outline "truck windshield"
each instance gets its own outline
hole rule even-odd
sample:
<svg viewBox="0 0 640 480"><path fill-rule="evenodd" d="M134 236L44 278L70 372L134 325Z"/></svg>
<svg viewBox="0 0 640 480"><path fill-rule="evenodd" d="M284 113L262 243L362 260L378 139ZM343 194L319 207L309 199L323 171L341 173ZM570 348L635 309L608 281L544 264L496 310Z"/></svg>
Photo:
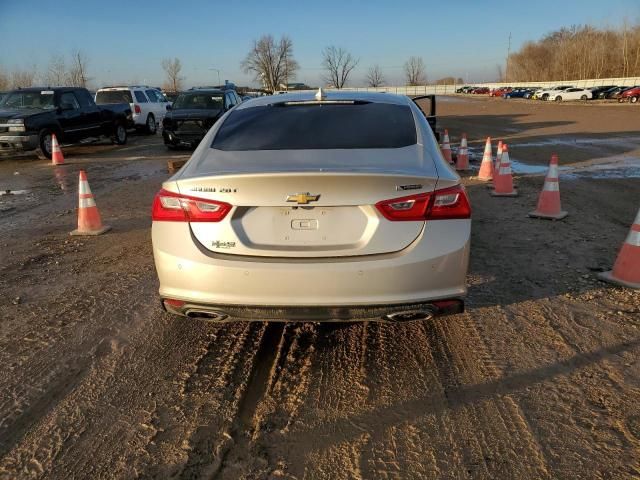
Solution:
<svg viewBox="0 0 640 480"><path fill-rule="evenodd" d="M197 93L186 93L180 94L173 104L173 109L196 109L219 110L223 108L223 99L222 94L216 93L210 93L201 92Z"/></svg>
<svg viewBox="0 0 640 480"><path fill-rule="evenodd" d="M5 108L52 109L54 108L54 91L44 90L42 91L19 91L9 93L4 99L0 105Z"/></svg>
<svg viewBox="0 0 640 480"><path fill-rule="evenodd" d="M96 95L96 104L104 104L127 103L133 103L131 92L128 90L109 90L107 91L98 91Z"/></svg>

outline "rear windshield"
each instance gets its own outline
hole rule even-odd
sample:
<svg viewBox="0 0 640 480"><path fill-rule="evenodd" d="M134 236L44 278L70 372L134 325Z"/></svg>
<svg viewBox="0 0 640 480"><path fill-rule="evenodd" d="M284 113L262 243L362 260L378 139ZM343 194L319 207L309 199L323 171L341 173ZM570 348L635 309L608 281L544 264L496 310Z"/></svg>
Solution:
<svg viewBox="0 0 640 480"><path fill-rule="evenodd" d="M381 103L357 103L355 104L287 105L279 104L239 109L232 112L219 129L212 143L212 148L227 151L326 149L365 149L398 148L416 144L416 129L411 109L407 106Z"/></svg>
<svg viewBox="0 0 640 480"><path fill-rule="evenodd" d="M131 92L128 90L121 90L117 91L99 91L96 96L96 104L130 103L133 103Z"/></svg>
<svg viewBox="0 0 640 480"><path fill-rule="evenodd" d="M183 93L178 96L173 105L173 109L194 109L215 110L219 110L223 108L223 98L221 93L211 93L202 92L198 93Z"/></svg>

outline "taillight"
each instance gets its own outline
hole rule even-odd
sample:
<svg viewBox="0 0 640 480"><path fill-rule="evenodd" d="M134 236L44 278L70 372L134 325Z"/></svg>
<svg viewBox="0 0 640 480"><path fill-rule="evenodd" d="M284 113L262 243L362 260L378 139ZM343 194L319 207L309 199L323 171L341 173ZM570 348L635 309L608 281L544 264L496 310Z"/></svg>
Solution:
<svg viewBox="0 0 640 480"><path fill-rule="evenodd" d="M452 219L465 219L470 218L471 210L465 189L461 184L453 187L437 190L431 193L426 193L392 199L379 202L375 205L385 218L392 221L418 221Z"/></svg>
<svg viewBox="0 0 640 480"><path fill-rule="evenodd" d="M136 114L140 114L141 113L141 109L139 105L137 104L134 105L134 110Z"/></svg>
<svg viewBox="0 0 640 480"><path fill-rule="evenodd" d="M218 201L186 196L162 189L158 193L154 199L152 211L152 221L201 222L219 222L227 215L232 208L230 204Z"/></svg>

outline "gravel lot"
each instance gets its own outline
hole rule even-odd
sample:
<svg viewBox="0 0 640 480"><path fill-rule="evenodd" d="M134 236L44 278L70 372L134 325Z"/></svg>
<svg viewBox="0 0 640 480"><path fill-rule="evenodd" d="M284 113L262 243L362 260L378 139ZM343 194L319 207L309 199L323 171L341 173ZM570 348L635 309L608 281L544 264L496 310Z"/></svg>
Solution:
<svg viewBox="0 0 640 480"><path fill-rule="evenodd" d="M474 210L468 308L464 315L401 325L372 324L245 323L217 325L172 317L160 311L150 240L150 204L166 173L166 160L188 157L188 152L166 152L160 137L133 136L124 149L106 144L64 148L67 164L56 169L33 156L0 159L0 190L17 192L0 196L0 434L0 478L286 478L293 479L492 478L545 479L569 478L640 479L640 293L599 283L594 272L610 267L640 205L640 106L562 104L481 98L455 98L439 101L439 127L449 129L454 145L465 131L478 161L486 135L507 140L517 172L518 198L493 198L479 182L465 177ZM560 223L528 219L543 183L544 168L553 150L560 154L562 202L571 215ZM76 221L77 171L85 168L103 218L114 230L100 237L69 237Z"/></svg>

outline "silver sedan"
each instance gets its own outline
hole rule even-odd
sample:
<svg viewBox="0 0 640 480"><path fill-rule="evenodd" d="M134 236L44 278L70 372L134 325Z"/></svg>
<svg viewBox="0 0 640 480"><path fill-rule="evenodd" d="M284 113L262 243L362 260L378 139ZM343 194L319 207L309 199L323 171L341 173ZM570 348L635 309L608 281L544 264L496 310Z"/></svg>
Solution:
<svg viewBox="0 0 640 480"><path fill-rule="evenodd" d="M153 203L152 243L163 307L174 314L213 320L405 321L463 312L471 226L469 200L458 176L443 158L426 118L410 98L383 93L310 92L264 97L244 102L226 113L210 130L185 166L163 184Z"/></svg>

